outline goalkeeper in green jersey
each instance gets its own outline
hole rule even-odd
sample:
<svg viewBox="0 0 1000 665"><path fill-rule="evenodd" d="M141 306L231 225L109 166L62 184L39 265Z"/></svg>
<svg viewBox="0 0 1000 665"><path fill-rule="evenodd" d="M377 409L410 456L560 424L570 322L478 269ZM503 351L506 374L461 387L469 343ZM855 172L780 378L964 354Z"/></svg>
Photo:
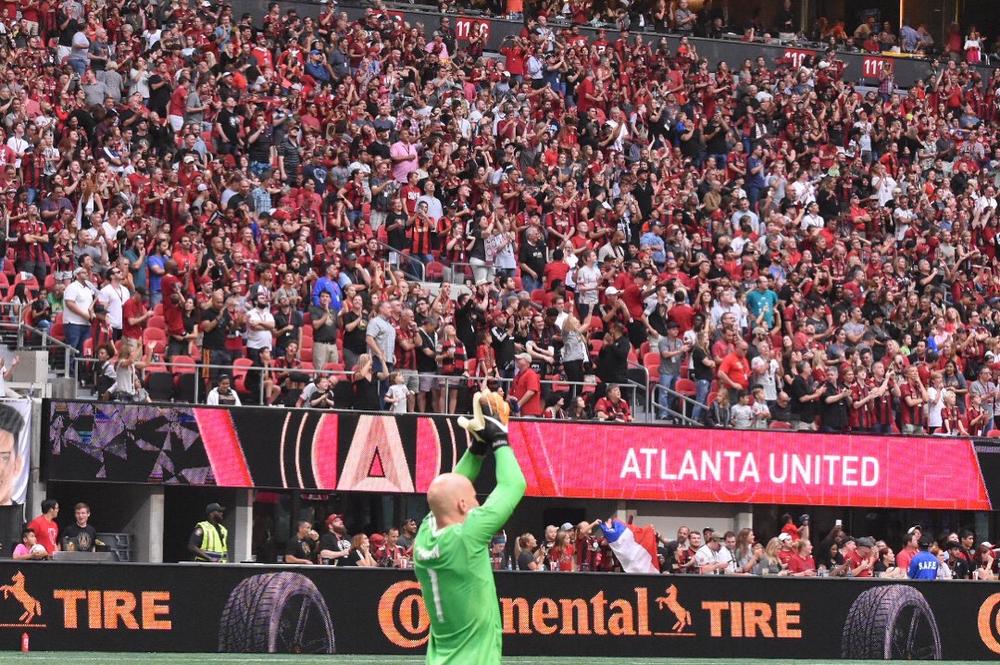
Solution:
<svg viewBox="0 0 1000 665"><path fill-rule="evenodd" d="M502 639L501 620L489 551L490 538L505 524L525 492L525 479L508 442L509 407L500 395L487 390L474 395L472 419L460 418L458 423L469 432L473 442L452 473L441 474L432 481L427 496L431 513L425 517L414 542L414 568L431 621L426 663L430 665L491 665L501 663ZM495 457L497 484L483 505L479 505L472 483L479 474L485 456L492 451Z"/></svg>

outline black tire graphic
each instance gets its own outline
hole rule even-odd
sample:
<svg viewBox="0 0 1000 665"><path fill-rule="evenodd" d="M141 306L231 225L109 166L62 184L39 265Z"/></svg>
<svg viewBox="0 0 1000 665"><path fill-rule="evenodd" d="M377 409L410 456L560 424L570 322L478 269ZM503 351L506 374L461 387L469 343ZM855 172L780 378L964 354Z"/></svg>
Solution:
<svg viewBox="0 0 1000 665"><path fill-rule="evenodd" d="M219 652L236 653L335 653L335 638L331 619L325 601L312 581L301 574L290 572L279 572L252 576L240 582L229 595L220 620L219 639Z"/></svg>
<svg viewBox="0 0 1000 665"><path fill-rule="evenodd" d="M910 660L941 660L942 652L939 630L931 609L922 594L913 587L902 584L890 584L869 589L858 596L849 610L842 632L842 657L852 659Z"/></svg>

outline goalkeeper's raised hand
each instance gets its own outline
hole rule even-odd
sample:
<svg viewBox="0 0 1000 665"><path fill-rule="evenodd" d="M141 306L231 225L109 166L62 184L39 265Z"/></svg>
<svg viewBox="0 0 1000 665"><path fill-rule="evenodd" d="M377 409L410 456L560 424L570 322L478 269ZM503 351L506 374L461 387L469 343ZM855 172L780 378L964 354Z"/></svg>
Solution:
<svg viewBox="0 0 1000 665"><path fill-rule="evenodd" d="M469 451L476 455L483 456L492 450L509 445L507 424L509 420L509 406L498 393L485 390L475 394L473 401L473 418L460 417L457 422L469 433L472 440Z"/></svg>

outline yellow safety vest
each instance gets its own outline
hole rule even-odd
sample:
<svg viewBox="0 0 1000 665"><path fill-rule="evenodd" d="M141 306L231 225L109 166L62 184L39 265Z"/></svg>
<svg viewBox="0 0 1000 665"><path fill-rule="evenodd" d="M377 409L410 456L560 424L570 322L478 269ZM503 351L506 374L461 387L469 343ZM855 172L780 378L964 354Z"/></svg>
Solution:
<svg viewBox="0 0 1000 665"><path fill-rule="evenodd" d="M208 521L199 522L197 527L202 529L203 534L200 547L202 551L209 555L208 559L198 556L195 560L202 561L220 561L224 563L228 562L227 531L223 525L215 525Z"/></svg>

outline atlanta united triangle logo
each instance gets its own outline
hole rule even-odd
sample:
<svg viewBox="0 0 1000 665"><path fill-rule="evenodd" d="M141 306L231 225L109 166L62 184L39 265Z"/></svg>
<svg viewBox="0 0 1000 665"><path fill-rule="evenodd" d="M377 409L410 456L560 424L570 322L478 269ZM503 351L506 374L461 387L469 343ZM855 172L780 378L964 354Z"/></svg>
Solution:
<svg viewBox="0 0 1000 665"><path fill-rule="evenodd" d="M415 489L395 419L376 416L363 415L359 418L337 487L341 491L396 492L413 493Z"/></svg>
<svg viewBox="0 0 1000 665"><path fill-rule="evenodd" d="M18 571L11 578L11 584L0 585L0 590L5 601L10 600L16 601L23 611L17 619L18 623L0 623L0 628L7 627L30 627L45 627L45 624L33 624L34 619L42 614L41 603L29 593L26 587L26 578L22 572ZM10 603L4 603L5 606Z"/></svg>

